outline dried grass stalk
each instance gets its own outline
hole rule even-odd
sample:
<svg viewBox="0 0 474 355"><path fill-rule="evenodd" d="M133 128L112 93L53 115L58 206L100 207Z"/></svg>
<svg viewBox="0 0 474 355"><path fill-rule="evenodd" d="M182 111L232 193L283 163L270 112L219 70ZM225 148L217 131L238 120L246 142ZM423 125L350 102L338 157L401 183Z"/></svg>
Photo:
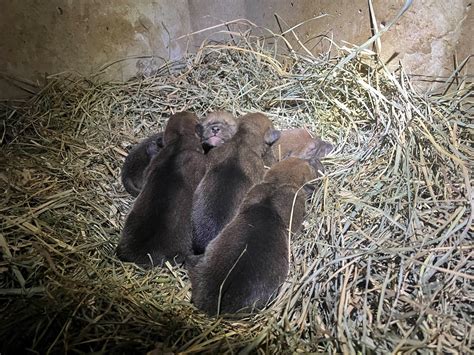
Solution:
<svg viewBox="0 0 474 355"><path fill-rule="evenodd" d="M429 97L416 93L402 68L391 75L369 51L363 51L354 59L338 66L345 57L310 56L307 49L281 55L285 40L282 36L242 34L234 31L232 42L223 44L209 43L182 60L164 64L154 76L121 83L105 83L67 74L57 75L36 95L26 102L1 102L3 125L0 180L2 189L0 239L0 281L2 353L25 347L38 352L139 352L148 351L260 353L300 352L468 352L472 350L473 278L473 208L472 179L473 163L472 84L457 77L448 83L450 91ZM149 134L161 129L170 113L187 109L201 114L223 108L238 114L259 110L267 113L279 128L305 127L337 145L337 151L325 161L327 172L314 195L303 233L292 237L292 272L271 307L254 316L236 320L205 317L190 304L190 284L185 270L175 266L147 271L120 263L113 254L125 215L132 202L119 182L119 173L127 147Z"/></svg>

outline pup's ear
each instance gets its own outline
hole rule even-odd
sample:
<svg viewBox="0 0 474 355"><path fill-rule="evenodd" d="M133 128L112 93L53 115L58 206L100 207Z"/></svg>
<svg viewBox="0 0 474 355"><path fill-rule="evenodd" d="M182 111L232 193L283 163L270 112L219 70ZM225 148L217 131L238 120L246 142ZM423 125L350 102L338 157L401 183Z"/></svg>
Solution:
<svg viewBox="0 0 474 355"><path fill-rule="evenodd" d="M323 149L324 155L322 156L325 156L332 152L335 148L332 144L328 142L324 142Z"/></svg>
<svg viewBox="0 0 474 355"><path fill-rule="evenodd" d="M273 129L269 129L265 134L264 139L266 143L266 144L271 145L275 143L280 137L281 136L281 132L278 130Z"/></svg>
<svg viewBox="0 0 474 355"><path fill-rule="evenodd" d="M324 141L320 139L316 139L315 142L315 156L319 158L322 158L328 155L334 148L334 146L328 142Z"/></svg>
<svg viewBox="0 0 474 355"><path fill-rule="evenodd" d="M202 124L200 123L198 123L195 127L195 131L197 135L201 138L203 137L204 132L204 128Z"/></svg>
<svg viewBox="0 0 474 355"><path fill-rule="evenodd" d="M322 175L325 171L324 167L320 161L319 161L318 157L314 156L309 160L310 167L311 166L318 177Z"/></svg>

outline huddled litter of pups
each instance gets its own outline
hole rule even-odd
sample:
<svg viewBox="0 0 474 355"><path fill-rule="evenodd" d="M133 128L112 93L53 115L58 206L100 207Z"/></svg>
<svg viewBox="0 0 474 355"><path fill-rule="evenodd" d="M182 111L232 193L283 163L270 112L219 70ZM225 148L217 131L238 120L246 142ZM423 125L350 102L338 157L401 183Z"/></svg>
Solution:
<svg viewBox="0 0 474 355"><path fill-rule="evenodd" d="M262 308L271 300L289 272L289 253L290 233L296 233L301 228L305 214L305 203L314 188L313 182L325 171L319 159L330 153L334 146L302 129L276 130L267 116L262 113L250 113L238 118L225 111L216 111L201 120L192 112L176 113L169 118L164 132L154 134L137 144L129 153L122 168L122 181L126 190L137 199L127 216L117 251L118 259L145 267L162 266L165 261L183 263L189 272L192 288L192 301L198 308L211 315L254 311Z"/></svg>

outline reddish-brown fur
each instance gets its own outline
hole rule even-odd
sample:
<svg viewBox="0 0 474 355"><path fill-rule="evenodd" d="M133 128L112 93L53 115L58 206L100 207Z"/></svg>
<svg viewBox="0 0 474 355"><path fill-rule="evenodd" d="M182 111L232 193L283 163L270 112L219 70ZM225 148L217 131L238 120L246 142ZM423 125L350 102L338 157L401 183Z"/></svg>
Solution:
<svg viewBox="0 0 474 355"><path fill-rule="evenodd" d="M316 158L319 159L327 155L333 148L331 144L322 140L318 137L313 137L306 129L288 129L281 132L280 138L272 147L275 158L279 161L288 157L295 157L308 160L312 158Z"/></svg>
<svg viewBox="0 0 474 355"><path fill-rule="evenodd" d="M192 285L192 300L197 307L209 314L224 313L232 313L240 311L251 311L253 307L260 308L264 306L287 277L289 266L289 236L288 231L292 215L291 232L297 232L302 224L305 212L305 193L299 190L301 186L317 177L317 171L321 169L319 161L313 159L312 166L306 161L295 158L289 158L274 165L266 174L262 182L254 186L246 195L235 217L207 247L204 255L189 257L188 267ZM294 196L298 193L294 206L293 205Z"/></svg>

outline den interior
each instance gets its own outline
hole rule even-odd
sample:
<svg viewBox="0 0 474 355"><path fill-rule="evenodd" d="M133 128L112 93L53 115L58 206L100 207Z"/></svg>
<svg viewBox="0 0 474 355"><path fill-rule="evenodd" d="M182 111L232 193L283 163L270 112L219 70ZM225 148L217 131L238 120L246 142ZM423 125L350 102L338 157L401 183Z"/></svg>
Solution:
<svg viewBox="0 0 474 355"><path fill-rule="evenodd" d="M474 200L472 191L474 148L472 62L473 20L470 0L382 1L276 0L74 1L3 1L0 13L0 167L0 353L307 353L469 353L473 352ZM135 201L122 184L121 173L125 158L134 146L148 136L164 130L171 115L188 110L201 117L222 109L237 117L262 111L279 131L302 127L335 147L321 162L325 172L312 182L314 190L306 201L305 217L299 232L289 234L289 273L268 304L254 313L209 316L192 302L193 290L186 265L168 262L150 269L117 259L116 251L127 216Z"/></svg>

